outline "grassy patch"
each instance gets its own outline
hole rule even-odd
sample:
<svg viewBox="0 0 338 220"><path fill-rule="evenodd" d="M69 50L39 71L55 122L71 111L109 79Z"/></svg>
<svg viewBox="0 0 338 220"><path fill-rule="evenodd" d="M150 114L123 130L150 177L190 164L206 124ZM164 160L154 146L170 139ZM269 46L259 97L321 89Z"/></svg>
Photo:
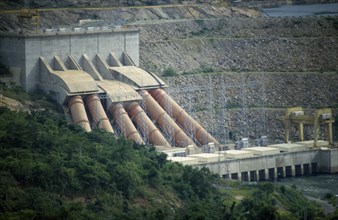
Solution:
<svg viewBox="0 0 338 220"><path fill-rule="evenodd" d="M26 93L21 86L15 85L14 83L9 85L10 86L3 84L5 83L1 83L0 86L1 88L0 93L9 98L14 99L22 103L26 103L30 102L30 107L35 108L44 108L53 110L58 112L62 112L62 108L57 102L53 100L46 94L43 91L39 90L36 91L31 93Z"/></svg>
<svg viewBox="0 0 338 220"><path fill-rule="evenodd" d="M178 75L175 69L171 67L167 67L163 72L163 73L162 75L166 77L173 77Z"/></svg>

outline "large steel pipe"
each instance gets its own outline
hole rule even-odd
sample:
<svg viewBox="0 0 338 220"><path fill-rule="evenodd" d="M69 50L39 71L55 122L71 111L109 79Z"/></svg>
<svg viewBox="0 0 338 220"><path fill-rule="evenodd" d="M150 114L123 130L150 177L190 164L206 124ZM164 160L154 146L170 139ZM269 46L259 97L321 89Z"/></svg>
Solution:
<svg viewBox="0 0 338 220"><path fill-rule="evenodd" d="M97 96L98 95L89 95L85 98L85 102L88 109L91 115L93 122L97 127L102 129L108 132L113 133L114 133L113 129L105 112L100 100Z"/></svg>
<svg viewBox="0 0 338 220"><path fill-rule="evenodd" d="M70 110L73 122L83 128L86 132L90 132L91 130L91 128L89 122L83 102L81 96L74 96L70 98L68 102L68 106Z"/></svg>
<svg viewBox="0 0 338 220"><path fill-rule="evenodd" d="M147 115L137 102L131 102L126 108L127 111L131 119L143 133L147 135L149 139L150 143L160 146L165 146L170 147L170 145L158 129L149 118Z"/></svg>
<svg viewBox="0 0 338 220"><path fill-rule="evenodd" d="M189 115L168 95L162 90L160 89L150 90L149 92L159 104L163 107L164 107L166 102L171 106L172 113L175 120L186 132L190 130L193 131L198 142L203 145L213 142L215 145L219 145L219 142L213 137L196 121Z"/></svg>
<svg viewBox="0 0 338 220"><path fill-rule="evenodd" d="M195 145L194 143L183 131L173 120L163 109L154 99L148 92L143 90L142 92L141 90L142 96L143 96L146 103L147 109L146 109L148 113L149 113L151 117L164 131L165 132L173 137L175 141L176 146L181 147L186 147L189 145Z"/></svg>
<svg viewBox="0 0 338 220"><path fill-rule="evenodd" d="M111 114L113 118L113 120L115 120L120 129L123 134L127 139L132 140L139 144L144 144L144 143L140 135L132 122L129 117L123 106L119 103L115 103L117 104L112 104L110 108L109 109Z"/></svg>

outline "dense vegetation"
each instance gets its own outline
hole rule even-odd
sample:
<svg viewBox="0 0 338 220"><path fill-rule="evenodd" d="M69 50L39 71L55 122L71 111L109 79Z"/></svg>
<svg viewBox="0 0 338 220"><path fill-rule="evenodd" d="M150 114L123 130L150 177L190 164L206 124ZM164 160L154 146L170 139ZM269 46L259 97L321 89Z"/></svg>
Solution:
<svg viewBox="0 0 338 220"><path fill-rule="evenodd" d="M69 123L65 120L63 115L58 114L48 108L42 111L22 112L14 112L0 106L0 219L296 219L303 218L305 214L310 219L317 219L324 218L322 211L316 204L308 202L297 190L283 187L275 188L270 182L257 185L243 185L239 183L224 181L211 174L207 169L198 170L191 167L169 162L165 159L167 155L156 152L153 147L137 145L122 138L118 139L108 133L98 130L88 133L83 132L80 128ZM326 219L334 219L333 214Z"/></svg>
<svg viewBox="0 0 338 220"><path fill-rule="evenodd" d="M211 185L215 178L205 169L198 171L189 167L183 167L177 164L167 163L165 154L159 154L150 147L136 145L124 139L116 139L110 134L98 130L87 134L77 127L69 124L58 115L48 110L35 112L31 114L20 112L12 112L4 108L0 108L0 122L1 160L0 164L1 174L1 204L0 208L4 219L12 217L33 219L89 219L98 218L103 219L113 217L117 219L155 219L178 215L182 201L200 201L204 203L210 201L217 202L215 190ZM175 207L175 212L172 211L171 207ZM211 208L208 212L212 212Z"/></svg>
<svg viewBox="0 0 338 220"><path fill-rule="evenodd" d="M1 76L4 75L2 76L11 75L9 70L7 66L0 62L0 76ZM1 55L0 57L1 59Z"/></svg>

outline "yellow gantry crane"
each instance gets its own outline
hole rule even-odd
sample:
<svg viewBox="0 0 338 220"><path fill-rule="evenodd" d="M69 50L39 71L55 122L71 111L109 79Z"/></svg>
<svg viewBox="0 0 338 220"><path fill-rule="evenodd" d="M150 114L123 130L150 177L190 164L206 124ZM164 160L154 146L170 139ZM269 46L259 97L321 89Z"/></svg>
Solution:
<svg viewBox="0 0 338 220"><path fill-rule="evenodd" d="M304 111L303 111L302 107L294 107L290 108L287 108L284 116L276 118L285 122L285 142L288 143L289 141L290 131L293 124L297 125L300 141L304 141L304 134L303 130L304 124L308 124L313 125L314 129L314 147L318 147L317 143L318 143L320 125L326 125L327 138L330 146L333 146L333 142L332 125L334 122L334 118L333 118L331 109L327 108L321 109L316 110L313 116L308 115L304 115Z"/></svg>
<svg viewBox="0 0 338 220"><path fill-rule="evenodd" d="M39 20L39 15L38 10L22 9L21 9L17 15L20 22L21 33L25 32L24 31L24 25L27 21L28 25L27 32L29 32L31 31L33 26L35 26L35 30L36 34L38 32Z"/></svg>

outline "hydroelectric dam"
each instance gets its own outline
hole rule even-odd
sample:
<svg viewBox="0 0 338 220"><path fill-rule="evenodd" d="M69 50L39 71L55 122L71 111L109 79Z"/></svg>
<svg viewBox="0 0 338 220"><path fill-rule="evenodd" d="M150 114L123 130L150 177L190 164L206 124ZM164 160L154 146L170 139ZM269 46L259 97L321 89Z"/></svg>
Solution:
<svg viewBox="0 0 338 220"><path fill-rule="evenodd" d="M13 75L13 81L20 85L28 92L39 89L43 91L65 108L66 113L71 115L74 124L80 125L87 133L96 128L102 129L118 137L122 136L139 144L153 144L157 150L168 154L168 159L197 167L208 167L212 172L235 179L246 181L259 180L317 172L323 172L334 173L338 172L338 148L332 148L332 140L322 141L316 137L314 141L307 142L303 140L295 144L288 143L241 150L228 150L228 146L217 140L204 129L201 123L195 120L164 91L168 87L165 82L152 72L139 68L139 31L135 29L94 27L68 29L46 29L41 33L0 33L0 62L8 66ZM327 125L332 131L332 115L325 113L315 117L314 123ZM285 122L302 124L314 119L308 118L292 118L284 118Z"/></svg>

